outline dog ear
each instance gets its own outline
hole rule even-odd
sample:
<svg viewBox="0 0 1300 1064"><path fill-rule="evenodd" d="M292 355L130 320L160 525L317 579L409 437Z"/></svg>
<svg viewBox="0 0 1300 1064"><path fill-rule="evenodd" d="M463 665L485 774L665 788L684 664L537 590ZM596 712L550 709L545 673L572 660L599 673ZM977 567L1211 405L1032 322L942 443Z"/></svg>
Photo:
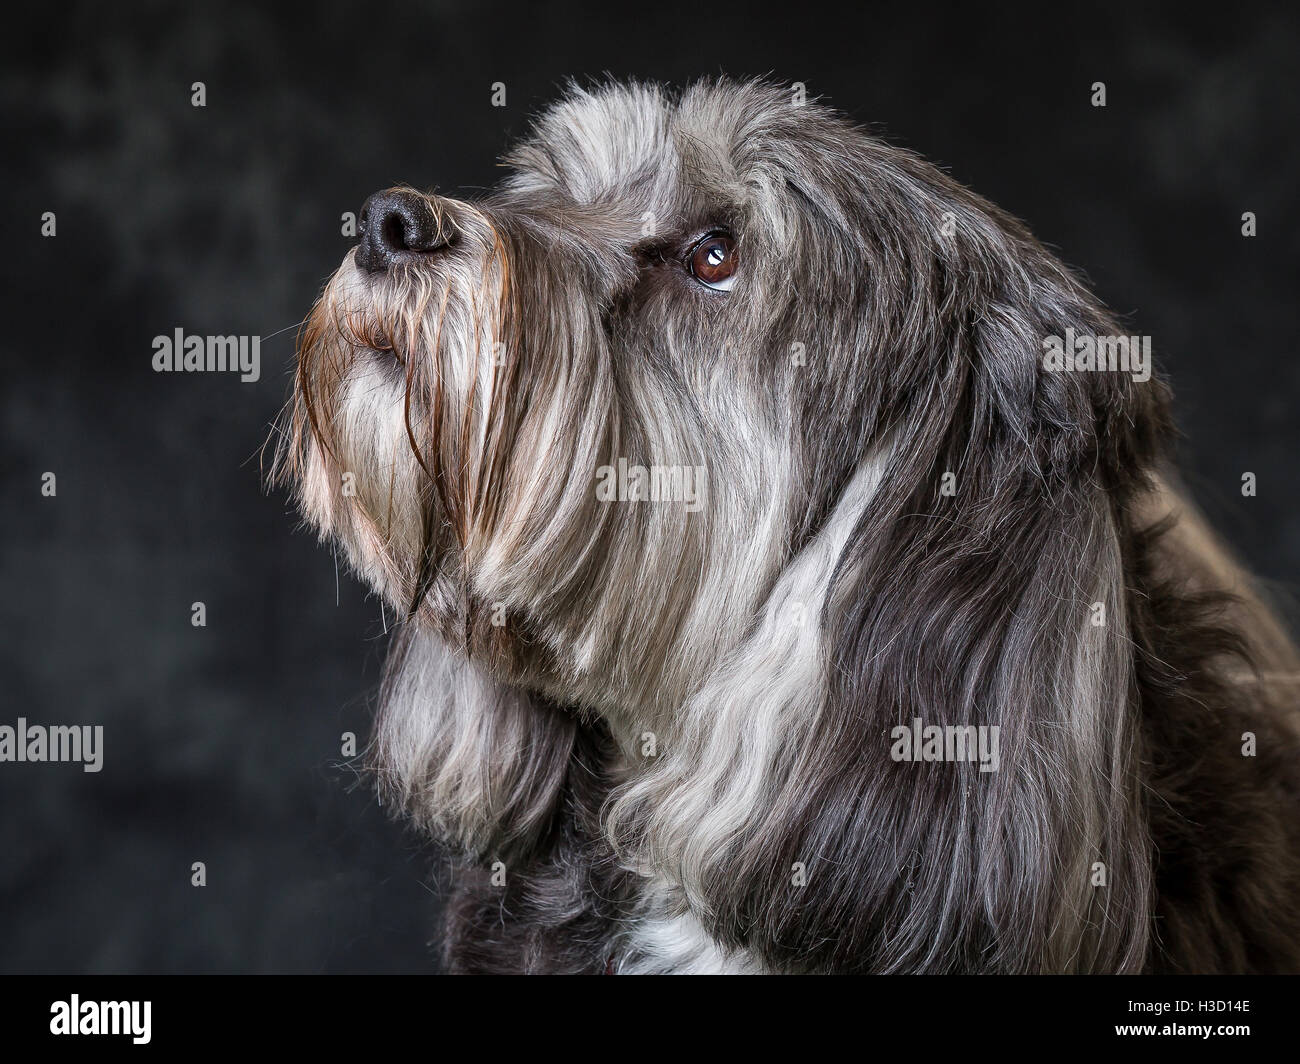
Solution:
<svg viewBox="0 0 1300 1064"><path fill-rule="evenodd" d="M972 210L970 229L932 253L933 325L911 381L894 366L869 376L867 388L892 391L892 429L873 440L824 525L787 566L751 635L683 709L679 727L652 768L622 787L608 813L609 830L626 856L680 886L683 901L725 946L749 949L786 971L1137 971L1147 958L1152 858L1138 780L1139 740L1131 706L1134 681L1125 592L1126 499L1138 490L1164 427L1164 386L1110 373L1051 373L1042 363L1045 337L1114 334L1119 331L1074 279L1010 220ZM930 726L960 728L973 746L987 736L997 765L902 760L901 737Z"/></svg>
<svg viewBox="0 0 1300 1064"><path fill-rule="evenodd" d="M578 736L576 718L539 698L494 680L469 660L448 650L438 638L409 619L397 632L385 666L372 758L384 797L408 812L419 826L464 856L505 858L531 850L549 827Z"/></svg>

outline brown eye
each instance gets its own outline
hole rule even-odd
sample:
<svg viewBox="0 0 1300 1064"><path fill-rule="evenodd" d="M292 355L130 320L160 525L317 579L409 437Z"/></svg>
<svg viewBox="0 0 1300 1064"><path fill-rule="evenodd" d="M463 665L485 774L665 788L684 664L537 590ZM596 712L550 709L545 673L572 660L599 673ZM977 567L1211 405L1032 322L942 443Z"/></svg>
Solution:
<svg viewBox="0 0 1300 1064"><path fill-rule="evenodd" d="M734 238L725 234L713 234L706 237L694 246L689 255L688 264L693 277L708 288L719 291L727 291L732 288L738 263L737 247Z"/></svg>

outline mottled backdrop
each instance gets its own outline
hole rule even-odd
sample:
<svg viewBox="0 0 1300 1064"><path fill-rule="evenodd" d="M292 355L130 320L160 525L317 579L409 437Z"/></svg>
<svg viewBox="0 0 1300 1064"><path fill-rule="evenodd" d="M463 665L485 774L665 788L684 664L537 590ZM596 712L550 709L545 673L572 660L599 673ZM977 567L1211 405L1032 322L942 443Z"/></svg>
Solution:
<svg viewBox="0 0 1300 1064"><path fill-rule="evenodd" d="M0 970L65 972L432 970L438 901L428 882L437 857L387 816L339 753L342 732L364 735L385 644L382 610L297 523L282 495L261 492L258 450L286 393L294 327L347 247L339 216L394 182L468 191L494 182L496 156L570 77L631 76L678 81L724 72L799 81L1022 217L1154 345L1176 384L1183 431L1182 466L1194 492L1247 561L1288 593L1300 572L1296 328L1300 42L1295 16L1232 6L1173 25L1124 7L945 16L938 8L787 5L769 17L744 5L500 5L445 0L406 7L323 2L283 15L246 6L24 5L6 13L0 88L4 119L3 393L0 721L104 725L104 771L90 775L74 765L0 764ZM153 373L151 339L181 327L190 333L262 335L263 379ZM1257 473L1258 497L1240 497L1241 472ZM1106 82L1107 107L1090 106L1092 82ZM206 862L207 887L190 886L192 862ZM1258 236L1241 236L1242 212L1257 213ZM192 602L206 603L207 627L191 626ZM206 83L207 107L190 106L194 81ZM507 107L490 106L492 83L505 83ZM57 474L57 496L41 496L42 473ZM40 235L45 211L56 212L57 236Z"/></svg>

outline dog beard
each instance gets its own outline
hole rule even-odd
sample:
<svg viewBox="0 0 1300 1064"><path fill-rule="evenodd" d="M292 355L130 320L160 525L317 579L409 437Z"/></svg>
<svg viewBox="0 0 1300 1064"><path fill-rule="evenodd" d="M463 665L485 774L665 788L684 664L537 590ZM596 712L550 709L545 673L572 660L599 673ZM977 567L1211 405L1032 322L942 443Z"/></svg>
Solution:
<svg viewBox="0 0 1300 1064"><path fill-rule="evenodd" d="M363 223L362 246L331 279L300 336L298 376L276 460L312 524L341 544L362 578L405 615L383 689L375 752L382 782L428 829L473 857L534 855L573 793L575 764L595 780L584 830L654 887L660 918L696 920L711 948L785 970L1131 971L1152 963L1153 836L1166 822L1143 795L1163 782L1143 766L1143 698L1218 707L1213 724L1163 737L1172 745L1218 742L1245 723L1268 731L1277 716L1249 710L1215 670L1193 669L1188 655L1220 662L1254 643L1291 668L1291 647L1262 608L1246 610L1227 635L1199 617L1240 574L1213 550L1173 555L1147 526L1171 508L1155 477L1170 428L1165 384L1120 373L1049 373L1040 357L1046 337L1120 335L1110 314L1016 222L926 164L767 84L701 83L677 97L639 85L571 94L509 159L515 174L479 204L394 189ZM999 729L1001 767L901 764L889 756L891 729L921 721L940 728ZM1163 956L1231 966L1235 953L1208 940L1204 899L1195 917L1167 908ZM630 470L690 472L694 500L600 487ZM1236 807L1258 814L1272 845L1284 838L1263 787ZM1196 570L1202 598L1135 602ZM1260 889L1261 911L1294 896L1292 871ZM731 285L709 282L727 248L738 263Z"/></svg>

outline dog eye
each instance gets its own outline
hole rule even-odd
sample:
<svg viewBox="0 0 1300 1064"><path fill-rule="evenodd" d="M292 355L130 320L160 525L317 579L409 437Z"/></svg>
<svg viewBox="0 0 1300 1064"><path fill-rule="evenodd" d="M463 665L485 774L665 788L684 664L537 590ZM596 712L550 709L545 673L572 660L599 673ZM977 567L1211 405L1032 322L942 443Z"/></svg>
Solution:
<svg viewBox="0 0 1300 1064"><path fill-rule="evenodd" d="M728 234L714 233L700 240L689 252L687 263L692 276L703 285L715 291L728 291L733 287L738 261L736 241Z"/></svg>

